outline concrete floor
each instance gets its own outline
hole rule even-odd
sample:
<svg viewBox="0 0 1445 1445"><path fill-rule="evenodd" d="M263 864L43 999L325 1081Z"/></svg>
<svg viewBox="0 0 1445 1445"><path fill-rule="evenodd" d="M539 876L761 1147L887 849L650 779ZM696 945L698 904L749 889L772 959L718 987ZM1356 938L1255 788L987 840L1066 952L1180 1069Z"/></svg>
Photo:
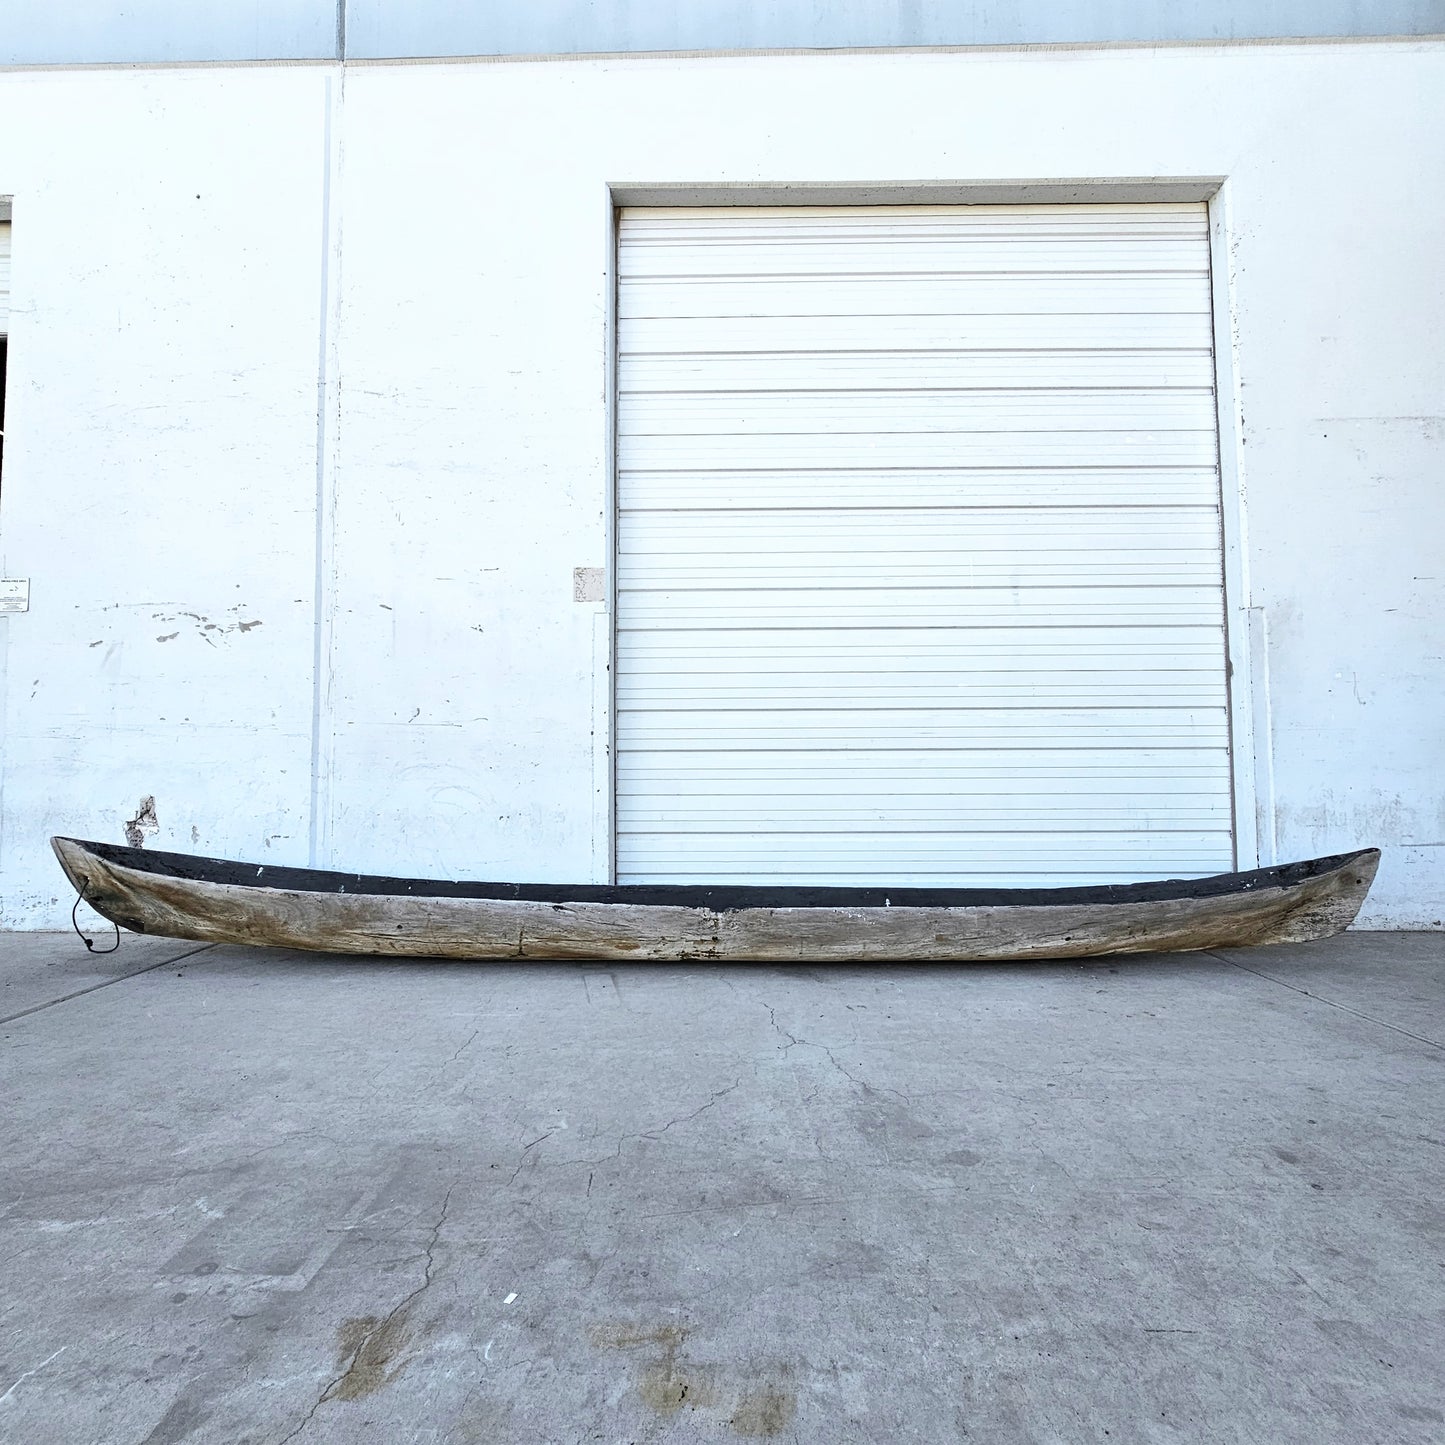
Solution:
<svg viewBox="0 0 1445 1445"><path fill-rule="evenodd" d="M1360 935L1304 947L1077 965L862 968L380 964L126 938L118 954L94 959L70 936L0 936L0 1049L0 1439L31 1442L686 1442L768 1438L798 1442L1438 1442L1445 1436L1445 935Z"/></svg>

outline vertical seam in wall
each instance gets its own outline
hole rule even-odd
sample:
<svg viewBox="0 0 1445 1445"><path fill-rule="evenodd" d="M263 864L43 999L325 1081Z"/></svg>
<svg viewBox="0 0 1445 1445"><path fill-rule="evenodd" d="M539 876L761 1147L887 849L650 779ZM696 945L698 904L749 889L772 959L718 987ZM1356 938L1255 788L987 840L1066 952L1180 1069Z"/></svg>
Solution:
<svg viewBox="0 0 1445 1445"><path fill-rule="evenodd" d="M615 884L618 878L618 579L620 512L619 461L618 453L620 364L619 341L620 229L621 213L610 186L607 191L608 291L604 316L606 329L604 353L607 429L606 537L607 691L605 801L607 868L607 882Z"/></svg>
<svg viewBox="0 0 1445 1445"><path fill-rule="evenodd" d="M1274 865L1278 856L1274 843L1272 733L1268 720L1270 705L1266 631L1256 630L1251 619L1263 612L1254 599L1250 548L1244 398L1245 381L1240 352L1240 318L1233 249L1236 241L1230 184L1226 179L1217 194L1222 245L1224 318L1227 322L1227 358L1230 393L1227 397L1217 388L1216 409L1222 431L1227 416L1230 433L1232 483L1230 499L1220 501L1231 508L1234 521L1239 593L1233 604L1244 625L1240 630L1244 654L1236 668L1238 684L1247 690L1241 715L1248 728L1249 756L1239 758L1239 765L1250 769L1249 794L1254 810L1255 866ZM1261 804L1266 810L1262 827ZM1265 727L1258 726L1263 714Z"/></svg>
<svg viewBox="0 0 1445 1445"><path fill-rule="evenodd" d="M5 787L8 771L6 761L11 755L8 745L8 708L9 702L8 679L10 630L13 624L13 614L0 622L0 880L8 875ZM7 193L6 219L12 223L12 243L10 289L11 315L13 319L14 279L13 196ZM14 396L13 352L8 346L11 323L7 321L7 403ZM17 920L13 918L2 889L0 891L0 927L12 927ZM4 546L3 511L0 511L0 575L8 575L8 551ZM0 426L4 425L4 417L0 414ZM14 450L12 445L12 472Z"/></svg>
<svg viewBox="0 0 1445 1445"><path fill-rule="evenodd" d="M1279 859L1273 760L1272 714L1267 613L1263 607L1251 607L1249 611L1252 690L1252 728L1256 758L1256 828L1261 856L1261 864L1272 865Z"/></svg>
<svg viewBox="0 0 1445 1445"><path fill-rule="evenodd" d="M318 332L314 574L313 583L313 689L310 752L310 812L308 836L308 863L315 868L330 860L330 788L334 728L330 718L332 639L335 609L334 586L335 469L340 420L338 329L339 314L341 117L344 103L345 69L339 66L336 74L326 77L321 221L320 292Z"/></svg>
<svg viewBox="0 0 1445 1445"><path fill-rule="evenodd" d="M1229 732L1230 799L1236 868L1245 869L1263 863L1259 833L1258 740L1254 727L1255 683L1250 616L1250 580L1239 398L1240 376L1237 360L1237 320L1232 272L1228 185L1226 180L1208 204L1212 359L1214 378L1218 492L1222 563L1222 616L1227 662L1227 716Z"/></svg>
<svg viewBox="0 0 1445 1445"><path fill-rule="evenodd" d="M1220 565L1220 622L1225 664L1225 704L1229 782L1231 849L1231 867L1236 870L1242 869L1241 855L1238 752L1240 740L1235 722L1237 707L1235 680L1234 650L1231 646L1230 610L1231 606L1230 528L1226 519L1223 486L1225 463L1220 410L1222 392L1218 351L1218 267L1215 253L1216 213L1206 202L1206 252L1208 267L1210 342L1210 364L1215 417L1217 529Z"/></svg>
<svg viewBox="0 0 1445 1445"><path fill-rule="evenodd" d="M347 11L349 0L337 0L336 41L336 53L335 58L339 61L344 62L346 58L347 38Z"/></svg>

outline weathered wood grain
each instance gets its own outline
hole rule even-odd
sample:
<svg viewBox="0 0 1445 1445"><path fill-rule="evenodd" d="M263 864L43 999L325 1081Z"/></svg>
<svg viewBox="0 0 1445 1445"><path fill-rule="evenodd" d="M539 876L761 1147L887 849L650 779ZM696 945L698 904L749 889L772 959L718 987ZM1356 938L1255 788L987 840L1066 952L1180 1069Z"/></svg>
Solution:
<svg viewBox="0 0 1445 1445"><path fill-rule="evenodd" d="M115 922L134 931L200 941L283 947L335 953L447 959L517 959L784 961L1023 961L1308 941L1338 934L1354 920L1377 870L1378 850L1363 850L1300 882L1146 901L934 907L745 907L718 909L625 902L583 902L553 901L309 891L166 876L102 858L75 840L56 838L52 844L68 876L90 905Z"/></svg>

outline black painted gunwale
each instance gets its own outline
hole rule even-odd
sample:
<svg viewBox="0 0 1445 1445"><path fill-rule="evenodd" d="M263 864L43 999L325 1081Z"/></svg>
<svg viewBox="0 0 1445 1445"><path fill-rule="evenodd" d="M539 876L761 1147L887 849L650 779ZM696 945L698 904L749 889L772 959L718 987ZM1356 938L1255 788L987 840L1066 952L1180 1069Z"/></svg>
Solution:
<svg viewBox="0 0 1445 1445"><path fill-rule="evenodd" d="M770 885L608 885L536 884L409 879L247 863L60 837L104 862L161 878L257 889L357 896L443 898L564 904L583 903L700 908L721 913L749 908L883 908L1038 907L1183 901L1297 886L1377 853L1368 849L1265 868L1197 879L1042 889L964 889Z"/></svg>

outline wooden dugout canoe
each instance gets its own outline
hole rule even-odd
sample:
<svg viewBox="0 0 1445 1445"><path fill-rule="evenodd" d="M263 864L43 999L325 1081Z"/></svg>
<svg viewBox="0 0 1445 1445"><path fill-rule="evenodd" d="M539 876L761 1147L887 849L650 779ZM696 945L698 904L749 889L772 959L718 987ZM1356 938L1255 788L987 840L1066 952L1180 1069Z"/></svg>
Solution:
<svg viewBox="0 0 1445 1445"><path fill-rule="evenodd" d="M241 863L55 837L51 843L69 879L87 903L116 924L137 932L201 941L372 955L456 959L716 960L721 961L1012 961L1311 941L1340 933L1353 921L1375 876L1380 853L1373 849L1212 878L1042 890L756 886L510 884L413 880Z"/></svg>

